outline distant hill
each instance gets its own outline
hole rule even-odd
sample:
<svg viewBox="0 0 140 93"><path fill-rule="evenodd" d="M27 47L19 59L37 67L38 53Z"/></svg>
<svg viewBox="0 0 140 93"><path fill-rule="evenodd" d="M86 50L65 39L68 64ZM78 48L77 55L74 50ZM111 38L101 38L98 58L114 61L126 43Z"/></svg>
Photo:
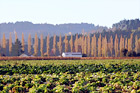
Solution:
<svg viewBox="0 0 140 93"><path fill-rule="evenodd" d="M0 35L2 38L2 34L5 33L7 38L9 37L9 34L11 31L13 35L16 30L19 39L21 39L21 33L23 32L25 36L26 41L29 33L30 33L33 38L36 32L40 37L40 34L43 34L45 36L49 35L47 34L51 35L55 35L53 34L60 35L60 34L63 35L68 34L73 33L71 34L82 33L84 31L85 33L89 33L100 32L104 30L104 29L107 30L107 27L99 26L95 26L94 24L82 23L64 24L55 25L51 24L46 24L48 23L42 24L34 24L30 22L25 21L27 22L23 22L9 23L1 23L0 26ZM14 34L13 37L14 39Z"/></svg>
<svg viewBox="0 0 140 93"><path fill-rule="evenodd" d="M118 29L123 30L137 30L140 26L140 20L138 19L134 19L130 20L123 20L117 23L112 25L112 29L114 30Z"/></svg>

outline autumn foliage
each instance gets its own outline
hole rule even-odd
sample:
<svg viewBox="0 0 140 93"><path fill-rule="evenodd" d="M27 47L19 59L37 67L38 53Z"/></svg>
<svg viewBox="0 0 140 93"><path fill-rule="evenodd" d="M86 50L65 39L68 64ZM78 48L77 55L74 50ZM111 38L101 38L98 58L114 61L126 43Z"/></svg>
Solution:
<svg viewBox="0 0 140 93"><path fill-rule="evenodd" d="M135 51L137 53L135 54L140 54L140 37L139 39L137 35L134 36L133 33L131 34L129 38L128 37L120 36L117 35L113 36L112 35L108 37L106 35L102 36L102 34L99 34L98 36L95 34L83 34L81 35L77 34L73 36L72 34L70 35L65 34L65 36L61 36L61 34L58 36L54 35L50 37L48 34L45 39L45 35L44 38L42 33L39 38L36 32L34 38L31 38L31 34L28 35L28 40L26 44L25 41L23 32L22 35L21 42L22 46L22 51L25 51L28 55L41 56L54 56L61 55L63 51L64 52L82 52L80 53L85 54L89 57L120 57L121 55L122 49L127 49L130 54L131 51ZM13 47L12 36L11 32L9 35L9 39L6 39L5 34L6 33L3 33L2 42L0 42L0 48L1 46L0 53L6 55L7 51L6 49L7 47L9 52L9 56L12 56L12 49ZM15 33L15 39L18 39L17 33Z"/></svg>

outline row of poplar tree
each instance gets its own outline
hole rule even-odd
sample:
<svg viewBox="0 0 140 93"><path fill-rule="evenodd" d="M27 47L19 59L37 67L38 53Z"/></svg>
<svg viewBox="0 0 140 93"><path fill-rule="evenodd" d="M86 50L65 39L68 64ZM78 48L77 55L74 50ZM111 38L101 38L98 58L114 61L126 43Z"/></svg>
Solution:
<svg viewBox="0 0 140 93"><path fill-rule="evenodd" d="M86 54L87 56L100 57L104 57L113 56L118 57L121 55L121 51L124 49L130 51L134 50L137 54L138 53L140 52L140 38L138 39L137 35L134 37L133 36L133 32L130 36L130 38L125 38L121 35L119 39L116 33L114 40L112 36L110 36L107 40L107 37L106 36L102 37L101 34L100 34L97 38L95 34L91 36L90 34L86 35L80 35L76 34L74 38L74 35L68 36L66 34L62 39L62 36L55 36L57 35L52 36L53 41L49 41L51 40L49 34L44 40L42 33L39 39L36 33L35 36L33 39L34 42L32 42L31 34L28 35L28 40L27 44L25 44L24 35L22 32L22 39L23 40L19 41L16 33L15 34L15 43L12 42L12 37L10 32L9 39L7 39L5 38L5 34L3 34L2 41L0 44L1 48L0 53L1 51L1 54L7 55L6 50L7 52L7 46L8 48L9 56L18 56L23 53L28 53L28 55L41 56L57 56L62 54L62 52L81 52L82 54ZM16 51L17 51L17 54L11 54L15 52ZM133 43L133 37L135 40ZM14 52L12 52L13 50ZM68 38L69 37L69 40ZM59 39L56 39L57 38ZM26 48L28 49L25 49Z"/></svg>

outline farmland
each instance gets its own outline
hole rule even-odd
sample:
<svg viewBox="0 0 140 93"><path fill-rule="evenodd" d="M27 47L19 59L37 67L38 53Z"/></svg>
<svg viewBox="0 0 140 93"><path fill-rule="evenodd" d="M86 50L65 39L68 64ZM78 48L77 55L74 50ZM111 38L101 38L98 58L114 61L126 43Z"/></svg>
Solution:
<svg viewBox="0 0 140 93"><path fill-rule="evenodd" d="M55 92L60 93L65 92L70 93L85 92L89 93L90 92L108 92L129 92L136 93L136 92L140 93L140 59L119 59L114 60L14 60L0 61L0 92L4 93L7 92L29 92L33 93L38 92Z"/></svg>

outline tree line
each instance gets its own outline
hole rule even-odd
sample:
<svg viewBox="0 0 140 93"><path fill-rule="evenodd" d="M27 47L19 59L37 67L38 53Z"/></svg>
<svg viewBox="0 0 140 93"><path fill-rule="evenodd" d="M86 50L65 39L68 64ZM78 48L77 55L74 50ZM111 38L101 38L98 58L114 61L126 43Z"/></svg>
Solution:
<svg viewBox="0 0 140 93"><path fill-rule="evenodd" d="M57 56L62 54L62 52L80 52L84 55L86 56L97 57L111 57L130 56L139 56L140 50L140 38L138 38L138 36L133 33L130 34L130 37L126 37L122 35L115 34L115 36L112 35L108 36L105 34L98 33L92 34L85 34L87 35L81 34L70 35L60 36L62 35L58 36L55 35L50 37L48 34L45 38L42 33L40 36L40 39L36 33L34 38L30 36L32 35L30 33L28 36L28 40L26 44L25 41L23 32L21 42L18 38L17 34L15 32L15 42L12 41L12 36L10 32L9 37L10 38L6 39L4 32L3 35L0 45L0 50L1 56L18 56L22 54L23 53L30 55L39 56Z"/></svg>

